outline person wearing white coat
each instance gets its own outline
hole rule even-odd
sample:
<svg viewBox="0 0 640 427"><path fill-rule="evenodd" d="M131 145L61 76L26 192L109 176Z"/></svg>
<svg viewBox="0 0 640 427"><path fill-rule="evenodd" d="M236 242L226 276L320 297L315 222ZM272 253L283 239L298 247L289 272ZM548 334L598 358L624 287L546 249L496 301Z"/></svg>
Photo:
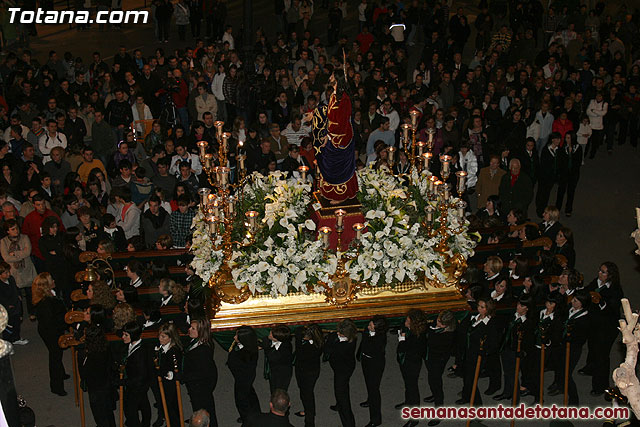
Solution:
<svg viewBox="0 0 640 427"><path fill-rule="evenodd" d="M140 95L136 97L136 102L131 106L133 121L135 122L143 120L153 120L153 117L149 107L144 103L144 98ZM140 137L145 135L144 131L145 131L144 123L138 123L134 126L136 127L136 132ZM142 115L140 114L142 111Z"/></svg>
<svg viewBox="0 0 640 427"><path fill-rule="evenodd" d="M478 178L478 165L477 158L473 151L469 149L468 143L462 143L458 154L459 162L461 169L467 172L466 190L470 190L476 186Z"/></svg>
<svg viewBox="0 0 640 427"><path fill-rule="evenodd" d="M197 88L199 95L195 97L195 106L197 113L197 120L203 121L203 113L210 112L215 118L217 115L217 101L214 95L207 93L207 84L202 82L198 84Z"/></svg>
<svg viewBox="0 0 640 427"><path fill-rule="evenodd" d="M543 103L540 110L536 114L536 119L540 124L540 133L537 142L536 146L539 153L541 152L543 148L547 145L549 135L551 134L554 120L554 116L550 111L550 105L547 103Z"/></svg>
<svg viewBox="0 0 640 427"><path fill-rule="evenodd" d="M224 65L220 64L218 67L218 72L215 74L211 84L211 91L216 98L218 115L213 117L217 120L226 120L226 114L225 99L223 91L223 83L225 79L226 75Z"/></svg>
<svg viewBox="0 0 640 427"><path fill-rule="evenodd" d="M590 124L592 131L591 140L590 159L593 159L597 150L604 139L604 130L603 119L608 110L608 103L604 101L602 93L598 92L595 98L591 100L587 108L587 114L590 120Z"/></svg>

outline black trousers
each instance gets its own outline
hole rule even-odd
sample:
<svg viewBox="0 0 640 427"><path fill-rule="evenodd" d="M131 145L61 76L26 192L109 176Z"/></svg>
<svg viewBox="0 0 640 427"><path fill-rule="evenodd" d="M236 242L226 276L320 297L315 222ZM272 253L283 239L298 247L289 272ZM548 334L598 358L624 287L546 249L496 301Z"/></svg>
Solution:
<svg viewBox="0 0 640 427"><path fill-rule="evenodd" d="M501 356L503 375L504 380L503 395L512 396L513 392L515 377L515 372L516 352L508 348L504 348L502 351Z"/></svg>
<svg viewBox="0 0 640 427"><path fill-rule="evenodd" d="M570 213L572 212L575 193L578 184L579 178L579 174L569 175L569 176L565 183L566 189L567 199L565 208L565 212ZM561 209L562 204L557 205L558 209ZM558 195L561 189L559 186Z"/></svg>
<svg viewBox="0 0 640 427"><path fill-rule="evenodd" d="M404 402L406 406L415 406L420 404L420 396L418 382L420 372L422 365L422 360L414 361L406 360L400 367L405 387L405 400Z"/></svg>
<svg viewBox="0 0 640 427"><path fill-rule="evenodd" d="M428 374L428 382L431 392L434 397L434 405L437 407L442 406L444 402L443 381L442 377L449 357L430 356L426 363L426 366Z"/></svg>
<svg viewBox="0 0 640 427"><path fill-rule="evenodd" d="M570 349L569 362L568 389L568 406L579 406L579 399L577 389L577 387L573 378L573 372L581 356L582 350L582 346L572 345ZM563 374L564 372L564 367L565 363L566 351L562 361L563 367ZM561 383L564 384L564 381Z"/></svg>
<svg viewBox="0 0 640 427"><path fill-rule="evenodd" d="M177 25L177 27L179 38L180 41L184 41L186 38L187 25Z"/></svg>
<svg viewBox="0 0 640 427"><path fill-rule="evenodd" d="M271 374L269 379L270 391L272 393L277 389L287 391L290 383L293 372L293 369L290 365L289 367L273 369L271 370Z"/></svg>
<svg viewBox="0 0 640 427"><path fill-rule="evenodd" d="M534 402L539 402L540 382L540 376L541 350L536 347L527 359L527 362L523 368L523 381L525 385L531 392L534 397ZM547 350L545 348L545 356Z"/></svg>
<svg viewBox="0 0 640 427"><path fill-rule="evenodd" d="M541 217L543 213L545 208L547 207L550 195L552 189L555 184L555 181L551 181L539 180L538 185L536 196L536 212L539 217Z"/></svg>
<svg viewBox="0 0 640 427"><path fill-rule="evenodd" d="M594 360L592 382L592 389L598 391L603 391L610 387L610 351L618 335L618 328L614 325L599 325L596 330L597 344L594 348Z"/></svg>
<svg viewBox="0 0 640 427"><path fill-rule="evenodd" d="M500 357L499 353L496 353L485 356L486 361L485 366L486 371L489 377L489 383L488 390L499 390L501 385L501 372Z"/></svg>
<svg viewBox="0 0 640 427"><path fill-rule="evenodd" d="M589 141L590 146L591 144L590 153L590 158L593 159L599 147L602 143L604 138L605 133L605 129L597 130L593 129L595 130L592 130L592 135Z"/></svg>
<svg viewBox="0 0 640 427"><path fill-rule="evenodd" d="M215 388L215 383L211 384L206 382L198 382L196 383L187 383L186 385L192 408L192 412L195 412L200 409L204 409L209 413L210 419L210 427L218 427L213 392Z"/></svg>
<svg viewBox="0 0 640 427"><path fill-rule="evenodd" d="M194 17L192 16L190 21L192 38L193 37L200 37L201 27L202 18L200 17Z"/></svg>
<svg viewBox="0 0 640 427"><path fill-rule="evenodd" d="M158 419L164 419L164 412L162 404L161 396L157 378L153 378L150 388L154 397L155 402L155 406L157 410L158 414Z"/></svg>
<svg viewBox="0 0 640 427"><path fill-rule="evenodd" d="M158 20L158 29L159 33L158 37L160 41L168 40L169 39L170 19L168 20Z"/></svg>
<svg viewBox="0 0 640 427"><path fill-rule="evenodd" d="M57 339L53 339L42 337L48 352L48 363L50 382L50 388L52 392L60 392L64 390L64 382L65 370L62 362L63 350L58 346Z"/></svg>
<svg viewBox="0 0 640 427"><path fill-rule="evenodd" d="M470 401L475 373L477 361L478 353L474 353L469 355L465 359L463 369L463 383L462 398L466 401ZM481 395L476 384L476 386L474 401L474 406L482 406L482 400Z"/></svg>
<svg viewBox="0 0 640 427"><path fill-rule="evenodd" d="M296 381L298 385L300 393L300 399L301 399L305 414L305 427L315 427L315 421L316 409L314 389L320 373L320 370L308 370L296 369Z"/></svg>
<svg viewBox="0 0 640 427"><path fill-rule="evenodd" d="M341 421L343 427L355 427L355 417L351 405L349 381L353 371L346 373L336 373L334 370L334 393L339 414Z"/></svg>
<svg viewBox="0 0 640 427"><path fill-rule="evenodd" d="M377 424L382 424L381 411L381 399L380 386L385 366L385 358L369 358L363 355L361 361L363 373L367 390L367 400L369 408L370 423Z"/></svg>
<svg viewBox="0 0 640 427"><path fill-rule="evenodd" d="M113 412L114 410L112 390L106 389L108 390L99 390L95 391L89 390L88 394L89 396L89 402L93 417L98 427L115 427L116 425Z"/></svg>
<svg viewBox="0 0 640 427"><path fill-rule="evenodd" d="M177 393L176 382L172 380L168 380L164 378L162 380L169 419L171 425L180 425L180 418L179 413Z"/></svg>
<svg viewBox="0 0 640 427"><path fill-rule="evenodd" d="M151 410L147 394L148 389L125 389L124 396L124 412L126 419L126 423L127 427L148 427L151 422ZM139 418L138 412L142 413L142 419Z"/></svg>
<svg viewBox="0 0 640 427"><path fill-rule="evenodd" d="M243 378L241 379L235 379L234 386L234 392L235 404L239 414L243 422L244 423L248 422L249 419L256 414L260 413L260 405L258 397L253 385L254 378L249 381Z"/></svg>

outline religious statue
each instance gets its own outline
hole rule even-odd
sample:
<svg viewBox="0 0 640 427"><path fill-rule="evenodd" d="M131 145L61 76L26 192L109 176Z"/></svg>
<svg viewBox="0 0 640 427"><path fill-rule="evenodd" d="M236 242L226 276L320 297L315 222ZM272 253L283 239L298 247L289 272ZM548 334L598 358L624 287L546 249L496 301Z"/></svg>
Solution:
<svg viewBox="0 0 640 427"><path fill-rule="evenodd" d="M351 100L347 93L348 85L345 72L335 71L330 78L329 83L333 88L333 92L327 105L320 106L313 111L306 114L304 120L311 123L318 171L320 175L319 188L321 195L335 205L345 200L355 197L358 190L356 168L354 131L351 116L352 111Z"/></svg>

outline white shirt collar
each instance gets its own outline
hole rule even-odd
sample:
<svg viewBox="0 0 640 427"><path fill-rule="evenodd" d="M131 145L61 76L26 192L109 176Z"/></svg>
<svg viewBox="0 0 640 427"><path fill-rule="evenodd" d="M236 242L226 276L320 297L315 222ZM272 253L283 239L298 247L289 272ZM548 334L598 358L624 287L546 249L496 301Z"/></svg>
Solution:
<svg viewBox="0 0 640 427"><path fill-rule="evenodd" d="M140 339L138 340L130 343L128 347L128 355L131 355L138 347L139 349L142 340Z"/></svg>
<svg viewBox="0 0 640 427"><path fill-rule="evenodd" d="M272 348L275 347L276 351L279 350L280 345L281 347L282 342L278 341L272 341L271 346Z"/></svg>
<svg viewBox="0 0 640 427"><path fill-rule="evenodd" d="M338 335L339 342L344 342L348 341L348 338L345 336Z"/></svg>
<svg viewBox="0 0 640 427"><path fill-rule="evenodd" d="M540 312L540 319L543 320L547 318L550 318L552 321L554 318L554 316L555 312L551 312L550 314L546 314L546 309Z"/></svg>
<svg viewBox="0 0 640 427"><path fill-rule="evenodd" d="M603 287L609 288L611 284L608 282L603 283L600 279L597 279L598 286L598 290L599 289Z"/></svg>
<svg viewBox="0 0 640 427"><path fill-rule="evenodd" d="M523 322L525 322L527 318L526 315L521 315L516 312L515 315L515 320L521 319L520 320Z"/></svg>
<svg viewBox="0 0 640 427"><path fill-rule="evenodd" d="M171 346L171 342L168 343L164 345L161 345L160 347L163 353L167 353L169 350Z"/></svg>
<svg viewBox="0 0 640 427"><path fill-rule="evenodd" d="M374 337L376 334L376 332L374 331L369 331L369 335L370 337Z"/></svg>
<svg viewBox="0 0 640 427"><path fill-rule="evenodd" d="M236 345L239 351L240 350L245 346L239 342L238 341Z"/></svg>
<svg viewBox="0 0 640 427"><path fill-rule="evenodd" d="M140 277L139 276L136 280L132 280L130 284L132 286L135 288L137 288L141 286L142 285L142 281Z"/></svg>
<svg viewBox="0 0 640 427"><path fill-rule="evenodd" d="M172 295L167 296L169 297L163 297L162 299L161 306L164 306L168 304L172 297Z"/></svg>
<svg viewBox="0 0 640 427"><path fill-rule="evenodd" d="M472 318L473 324L472 326L474 327L480 325L478 324L483 323L486 325L487 325L490 319L490 316L485 316L484 318L480 319L479 318L479 313Z"/></svg>
<svg viewBox="0 0 640 427"><path fill-rule="evenodd" d="M503 298L505 294L503 293L498 296L496 296L498 291L494 290L491 293L491 298L497 301L499 301Z"/></svg>
<svg viewBox="0 0 640 427"><path fill-rule="evenodd" d="M587 312L588 311L583 309L577 310L572 307L569 311L569 318L572 318L573 315L574 316L573 319L576 319L584 316L589 313Z"/></svg>
<svg viewBox="0 0 640 427"><path fill-rule="evenodd" d="M487 278L487 280L491 280L495 278L500 274L498 273L495 274Z"/></svg>

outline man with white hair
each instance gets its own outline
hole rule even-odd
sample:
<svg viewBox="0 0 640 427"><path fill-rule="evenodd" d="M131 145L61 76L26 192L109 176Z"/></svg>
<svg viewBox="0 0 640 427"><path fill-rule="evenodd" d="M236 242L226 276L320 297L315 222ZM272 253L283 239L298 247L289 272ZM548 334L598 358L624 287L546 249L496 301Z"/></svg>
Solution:
<svg viewBox="0 0 640 427"><path fill-rule="evenodd" d="M195 412L194 412L190 420L190 427L210 427L210 420L208 412L203 409L201 409Z"/></svg>

